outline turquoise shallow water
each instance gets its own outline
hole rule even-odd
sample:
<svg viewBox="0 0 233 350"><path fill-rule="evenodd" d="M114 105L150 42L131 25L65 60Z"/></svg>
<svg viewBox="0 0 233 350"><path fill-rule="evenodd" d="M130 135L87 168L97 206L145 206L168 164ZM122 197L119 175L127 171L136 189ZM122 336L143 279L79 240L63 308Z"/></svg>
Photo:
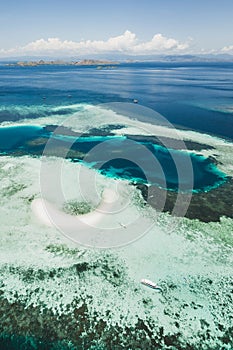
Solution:
<svg viewBox="0 0 233 350"><path fill-rule="evenodd" d="M109 177L128 180L134 182L156 185L165 189L177 191L191 192L208 191L221 185L227 180L227 176L217 168L213 162L203 156L167 148L149 141L142 140L137 142L130 140L125 136L116 137L102 136L93 136L79 137L54 134L39 126L13 126L0 128L0 152L5 155L20 154L39 155L48 152L45 146L47 140L49 140L48 147L50 152L63 147L63 152L62 156L66 157L71 149L74 155L68 157L75 162L82 162L88 166L96 169L104 175ZM37 142L43 137L44 143Z"/></svg>

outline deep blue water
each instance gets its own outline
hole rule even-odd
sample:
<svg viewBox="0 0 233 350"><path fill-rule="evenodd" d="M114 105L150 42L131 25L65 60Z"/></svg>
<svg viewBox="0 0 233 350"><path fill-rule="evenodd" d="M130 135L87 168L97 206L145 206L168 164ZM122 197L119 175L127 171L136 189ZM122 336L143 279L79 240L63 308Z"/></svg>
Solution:
<svg viewBox="0 0 233 350"><path fill-rule="evenodd" d="M53 107L75 104L81 102L86 102L94 104L121 101L131 101L135 98L139 100L140 104L158 111L172 123L182 127L216 135L233 140L233 63L151 63L138 63L122 64L114 70L98 70L94 67L51 66L29 67L7 67L0 64L0 121L7 120L15 120L25 117L35 118L39 116L55 114ZM27 105L36 107L32 110L15 109L15 106L22 107ZM150 116L142 115L140 119L154 123ZM58 113L65 115L69 113L69 109L61 109Z"/></svg>
<svg viewBox="0 0 233 350"><path fill-rule="evenodd" d="M207 191L224 183L228 179L210 160L204 157L193 153L189 154L183 151L170 149L147 140L133 141L124 136L113 137L109 136L87 136L83 137L69 136L50 132L43 127L33 126L13 126L0 128L0 154L7 155L18 155L27 154L40 156L42 153L46 155L56 155L53 150L64 148L63 153L58 155L66 158L68 150L77 151L67 158L74 162L82 162L86 165L95 169L106 176L118 179L122 179L137 183L141 183L155 185L165 189L183 192L194 192ZM49 141L45 149L43 145L35 143L37 139L41 140L42 137ZM81 158L78 154L82 154Z"/></svg>
<svg viewBox="0 0 233 350"><path fill-rule="evenodd" d="M9 121L15 121L27 118L35 118L56 115L67 116L83 108L82 103L94 104L114 102L131 102L134 98L138 99L140 104L159 112L172 123L181 127L217 135L221 137L233 140L233 63L151 63L124 63L113 69L103 69L99 70L94 67L55 66L21 67L0 65L0 122ZM95 159L95 167L107 176L122 178L157 184L162 187L177 190L178 182L187 190L191 189L191 181L185 171L181 177L177 173L174 159L180 163L185 162L185 155L175 151L168 151L152 144L144 144L161 164L162 168L155 173L151 166L148 158L141 159L142 169L133 162L126 162L124 154L115 159L101 165L101 159ZM215 187L223 182L224 176L210 161L193 154L190 159L194 172L194 190L205 190ZM26 153L33 154L34 150L24 144L29 140L40 136L41 130L33 126L24 128L18 128L1 130L0 137L1 151L9 153L17 149L23 148ZM85 153L100 142L89 138L86 142L76 142L76 148L80 151ZM135 159L135 153L129 146L125 147L124 140L115 140L111 147L124 148L131 152L129 160ZM152 115L140 114L136 118L153 123L157 122ZM68 142L63 139L58 142ZM13 132L14 136L9 135Z"/></svg>

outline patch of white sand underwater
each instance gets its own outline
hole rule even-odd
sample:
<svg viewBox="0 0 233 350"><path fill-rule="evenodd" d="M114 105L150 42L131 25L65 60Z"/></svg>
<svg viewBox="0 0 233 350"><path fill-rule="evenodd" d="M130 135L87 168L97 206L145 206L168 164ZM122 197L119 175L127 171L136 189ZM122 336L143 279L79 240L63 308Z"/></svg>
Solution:
<svg viewBox="0 0 233 350"><path fill-rule="evenodd" d="M96 312L99 319L104 319L110 325L135 325L139 317L144 320L153 319L158 326L163 326L166 333L177 331L175 323L179 319L179 330L185 339L194 344L202 327L202 320L208 323L210 331L215 338L216 345L221 332L218 327L219 322L226 329L231 326L232 309L230 295L230 286L233 269L232 247L229 239L232 235L233 220L224 218L218 223L203 224L197 220L177 219L174 231L167 232L166 228L173 219L167 214L157 214L153 208L143 206L141 197L134 187L125 182L108 179L99 174L95 174L97 192L102 194L106 187L110 189L120 182L124 189L124 196L130 199L126 214L121 220L134 219L139 213L153 224L151 230L137 241L123 248L111 251L87 250L75 244L53 227L48 227L39 221L32 215L31 206L33 200L41 198L39 182L41 159L26 157L18 158L0 157L0 220L1 224L0 247L1 291L10 304L17 300L28 306L32 305L51 309L58 314L72 312L72 299L85 300L91 318ZM130 120L111 111L88 107L85 111L79 113L79 125L66 125L76 130L83 131L91 127L109 124L110 119L115 123L126 124L126 129L116 131L116 133L128 132L143 133L144 128L148 131L148 124ZM185 131L177 132L186 139L213 145L215 150L201 152L207 155L217 154L216 159L222 163L219 167L229 175L233 175L232 143L206 135ZM66 200L83 200L82 190L73 186L76 169L83 166L64 161L65 173L63 186ZM140 278L149 278L162 287L163 293L158 293L140 285ZM151 134L162 133L167 136L175 137L170 130L150 125ZM37 278L36 272L41 269L46 273L52 270L59 271L54 278ZM35 119L37 124L55 124L61 117ZM91 202L94 210L101 199L89 191L87 200ZM82 273L78 273L75 266L86 262L91 267ZM220 231L226 235L226 243L217 239ZM86 169L86 182L92 175L94 170ZM29 268L33 268L31 279L24 278ZM56 202L56 196L48 199L61 208L62 202ZM51 157L48 161L53 166L58 160ZM112 271L118 271L120 278L113 277ZM22 124L29 124L34 122L25 119ZM107 264L109 273L101 268ZM118 218L115 224L119 224Z"/></svg>

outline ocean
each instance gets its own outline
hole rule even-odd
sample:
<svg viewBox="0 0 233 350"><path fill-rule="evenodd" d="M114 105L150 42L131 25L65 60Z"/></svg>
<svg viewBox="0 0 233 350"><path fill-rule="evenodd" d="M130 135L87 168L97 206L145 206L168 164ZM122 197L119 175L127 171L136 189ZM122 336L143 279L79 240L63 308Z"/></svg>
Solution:
<svg viewBox="0 0 233 350"><path fill-rule="evenodd" d="M233 144L233 62L164 63L158 62L132 62L111 66L55 66L19 67L0 62L0 201L0 251L0 349L11 349L232 349L232 283L233 165L232 156ZM156 282L162 290L158 293L140 284L142 277Z"/></svg>
<svg viewBox="0 0 233 350"><path fill-rule="evenodd" d="M19 108L33 106L36 110L28 110L30 117L37 117L37 110L43 106L45 115L52 113L51 108L61 106L68 106L74 103L86 103L95 104L113 102L132 102L133 99L137 99L141 105L151 108L160 113L172 123L181 127L208 133L232 140L233 136L232 112L233 64L227 62L221 63L149 63L134 63L122 64L115 69L104 69L98 70L94 67L50 66L26 67L7 67L0 64L1 83L1 93L0 100L1 104L0 121L20 119L20 113L27 117L27 109L21 112ZM19 110L12 113L10 109L17 106ZM70 113L66 110L61 110L60 113Z"/></svg>

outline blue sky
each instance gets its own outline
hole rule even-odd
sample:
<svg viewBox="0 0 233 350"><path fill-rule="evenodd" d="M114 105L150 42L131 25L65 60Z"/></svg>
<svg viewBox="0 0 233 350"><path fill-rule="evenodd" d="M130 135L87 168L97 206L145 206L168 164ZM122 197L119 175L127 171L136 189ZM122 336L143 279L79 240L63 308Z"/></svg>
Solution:
<svg viewBox="0 0 233 350"><path fill-rule="evenodd" d="M5 55L22 55L26 53L60 53L91 52L109 52L118 51L136 54L149 53L180 53L207 52L225 52L233 53L233 0L146 0L140 1L134 0L104 0L100 1L88 0L81 1L77 0L39 0L9 0L0 2L0 54ZM113 41L113 47L108 39L121 37ZM56 41L47 42L47 38L56 38ZM132 34L120 37L127 31ZM87 44L86 40L90 40L92 44ZM38 42L39 38L44 40ZM81 40L83 44L79 46Z"/></svg>

